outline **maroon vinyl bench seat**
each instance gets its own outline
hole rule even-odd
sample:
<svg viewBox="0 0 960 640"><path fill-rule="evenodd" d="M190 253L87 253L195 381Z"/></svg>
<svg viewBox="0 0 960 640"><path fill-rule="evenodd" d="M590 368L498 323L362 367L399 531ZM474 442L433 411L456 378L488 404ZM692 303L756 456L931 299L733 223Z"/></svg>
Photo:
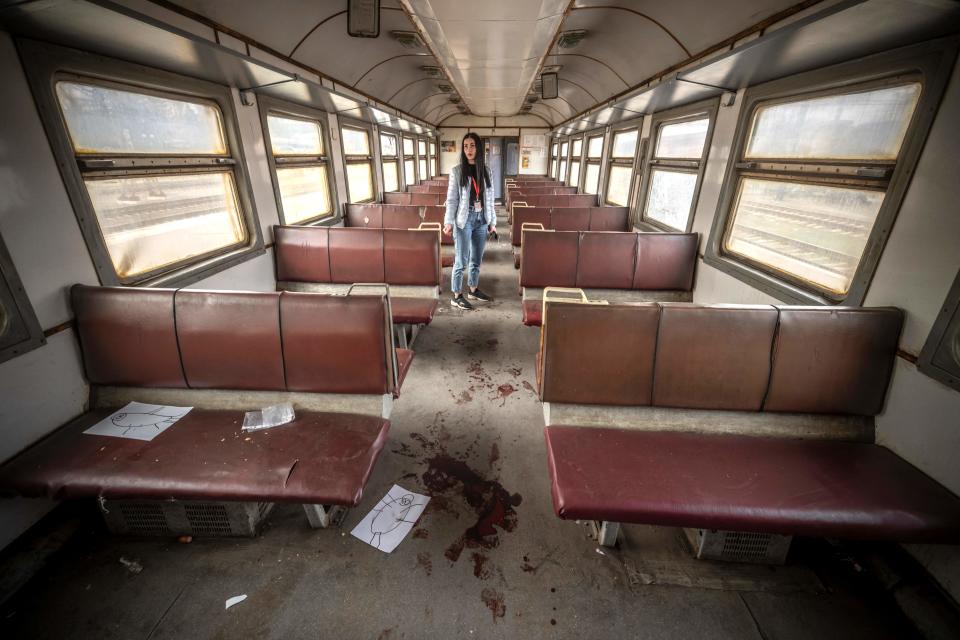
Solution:
<svg viewBox="0 0 960 640"><path fill-rule="evenodd" d="M396 325L428 325L432 320L437 309L440 281L440 233L436 230L397 229L376 227L356 228L277 226L274 230L278 289L285 290L323 292L337 292L354 283L383 283L390 285L392 318Z"/></svg>
<svg viewBox="0 0 960 640"><path fill-rule="evenodd" d="M106 436L83 434L84 430L111 414L115 409L97 409L78 418L0 467L0 489L5 494L56 499L82 498L286 502L349 506L358 505L370 474L386 440L390 421L375 416L341 413L298 411L294 423L253 433L242 432L243 410L204 410L195 408L150 442Z"/></svg>
<svg viewBox="0 0 960 640"><path fill-rule="evenodd" d="M960 542L960 499L889 450L874 443L875 416L882 413L903 323L903 311L894 308L810 307L755 305L702 305L687 303L583 304L548 300L537 361L537 388L545 410L545 433L554 506L558 517L738 531L910 542Z"/></svg>
<svg viewBox="0 0 960 640"><path fill-rule="evenodd" d="M670 301L690 301L692 294L699 236L695 233L670 233L583 231L537 231L528 229L524 232L526 248L521 258L520 282L522 299L522 322L528 326L542 326L543 290L552 287L583 290L586 297L627 301L661 300Z"/></svg>
<svg viewBox="0 0 960 640"><path fill-rule="evenodd" d="M667 432L649 432L589 427L549 426L545 431L555 513L563 519L589 519L671 526L856 539L883 539L904 542L960 542L960 499L890 451L874 444Z"/></svg>
<svg viewBox="0 0 960 640"><path fill-rule="evenodd" d="M0 466L0 494L60 499L82 497L303 503L312 525L327 526L326 506L357 504L386 439L390 409L413 359L413 351L393 347L392 322L386 295L331 296L307 293L153 289L74 285L71 296L85 376L91 387L91 410ZM82 433L89 427L134 400L150 404L194 407L150 442ZM292 402L297 417L292 423L249 434L241 431L245 412L280 402Z"/></svg>

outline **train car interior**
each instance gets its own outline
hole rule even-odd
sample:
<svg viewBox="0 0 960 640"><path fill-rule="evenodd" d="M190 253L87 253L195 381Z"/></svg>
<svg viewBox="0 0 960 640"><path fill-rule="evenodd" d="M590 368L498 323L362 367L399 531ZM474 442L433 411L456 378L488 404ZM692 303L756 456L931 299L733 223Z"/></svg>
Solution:
<svg viewBox="0 0 960 640"><path fill-rule="evenodd" d="M933 639L960 638L960 2L948 0L274 0L0 0L0 527L0 634L5 638L370 638Z"/></svg>

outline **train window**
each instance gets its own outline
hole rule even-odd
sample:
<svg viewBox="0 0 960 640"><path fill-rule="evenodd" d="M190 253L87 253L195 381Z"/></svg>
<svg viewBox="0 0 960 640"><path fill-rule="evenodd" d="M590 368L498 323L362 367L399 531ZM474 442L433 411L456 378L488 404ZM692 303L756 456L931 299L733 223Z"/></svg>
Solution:
<svg viewBox="0 0 960 640"><path fill-rule="evenodd" d="M3 362L44 344L44 335L8 252L2 238L0 238L0 362Z"/></svg>
<svg viewBox="0 0 960 640"><path fill-rule="evenodd" d="M437 152L437 145L435 141L431 141L429 144L430 164L431 168L431 177L435 177L439 175L438 159Z"/></svg>
<svg viewBox="0 0 960 640"><path fill-rule="evenodd" d="M380 133L380 150L382 162L382 167L384 191L400 191L399 176L399 167L397 143L396 135Z"/></svg>
<svg viewBox="0 0 960 640"><path fill-rule="evenodd" d="M375 190L373 174L373 164L369 132L365 129L352 126L341 126L341 138L346 170L347 185L349 202L354 203L372 202L375 197Z"/></svg>
<svg viewBox="0 0 960 640"><path fill-rule="evenodd" d="M568 183L571 186L579 186L583 138L572 140L571 147L570 172Z"/></svg>
<svg viewBox="0 0 960 640"><path fill-rule="evenodd" d="M941 62L955 53L944 47L916 46L751 87L746 93L716 218L704 257L707 262L788 302L861 305L905 194L949 76Z"/></svg>
<svg viewBox="0 0 960 640"><path fill-rule="evenodd" d="M221 105L210 99L142 88L135 85L76 76L57 75L53 93L65 123L67 141L81 173L80 180L96 222L87 228L93 251L105 250L110 267L108 272L105 261L94 259L104 283L137 284L163 277L185 267L250 246L251 236L238 191L237 162L227 136Z"/></svg>
<svg viewBox="0 0 960 640"><path fill-rule="evenodd" d="M292 111L280 106L270 107L271 102L266 102L266 125L263 130L267 136L267 146L271 150L270 163L274 173L277 197L281 222L285 224L304 224L332 217L335 209L331 194L329 160L327 154L321 113L308 114L296 108Z"/></svg>
<svg viewBox="0 0 960 640"><path fill-rule="evenodd" d="M630 190L632 181L634 160L636 153L639 134L639 129L635 127L614 132L610 152L610 163L605 194L605 200L607 204L617 206L628 206L630 198Z"/></svg>
<svg viewBox="0 0 960 640"><path fill-rule="evenodd" d="M565 141L560 144L559 172L556 180L566 183L569 142Z"/></svg>
<svg viewBox="0 0 960 640"><path fill-rule="evenodd" d="M405 185L413 185L417 183L416 168L416 162L414 148L414 140L410 138L403 138L402 144L404 173L404 179Z"/></svg>
<svg viewBox="0 0 960 640"><path fill-rule="evenodd" d="M599 191L599 183L603 150L603 134L593 136L588 136L587 141L586 162L583 192L590 194L597 194Z"/></svg>
<svg viewBox="0 0 960 640"><path fill-rule="evenodd" d="M417 146L418 156L418 174L421 180L424 180L428 178L427 162L426 151L427 148L425 140L418 140Z"/></svg>
<svg viewBox="0 0 960 640"><path fill-rule="evenodd" d="M557 164L558 154L558 143L554 142L551 146L550 174L550 177L556 179L557 175L557 170L558 162Z"/></svg>
<svg viewBox="0 0 960 640"><path fill-rule="evenodd" d="M653 138L643 176L644 190L642 219L649 224L663 229L685 231L689 230L708 151L711 131L718 103L714 100L709 103L662 112L654 115L651 128Z"/></svg>

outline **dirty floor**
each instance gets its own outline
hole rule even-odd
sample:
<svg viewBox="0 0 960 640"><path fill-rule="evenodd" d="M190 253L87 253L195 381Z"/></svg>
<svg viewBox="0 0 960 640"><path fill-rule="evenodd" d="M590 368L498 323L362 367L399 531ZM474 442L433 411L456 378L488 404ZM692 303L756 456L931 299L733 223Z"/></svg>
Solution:
<svg viewBox="0 0 960 640"><path fill-rule="evenodd" d="M626 525L618 549L599 549L586 524L561 521L553 514L542 433L543 417L533 387L538 331L521 325L517 277L506 232L488 245L480 286L496 299L470 313L450 308L446 293L438 316L415 342L416 357L394 410L389 440L358 508L349 511L339 529L311 530L299 506L278 505L256 539L196 539L188 545L169 539L127 538L106 535L92 505L72 541L0 609L0 626L4 638L232 639L243 638L397 639L402 638L722 638L760 640L804 638L910 638L914 632L841 555L821 541L798 541L788 566L774 568L694 561L678 529ZM413 531L392 554L385 554L350 536L349 532L394 483L433 498ZM226 598L246 593L245 601L225 611Z"/></svg>

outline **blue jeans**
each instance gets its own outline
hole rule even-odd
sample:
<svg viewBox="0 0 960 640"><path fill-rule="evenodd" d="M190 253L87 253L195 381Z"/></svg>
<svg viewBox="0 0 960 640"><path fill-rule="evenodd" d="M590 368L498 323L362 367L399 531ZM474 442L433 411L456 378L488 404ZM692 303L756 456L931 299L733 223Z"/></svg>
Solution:
<svg viewBox="0 0 960 640"><path fill-rule="evenodd" d="M482 215L471 211L463 229L454 224L453 232L455 245L455 260L452 272L452 284L451 289L454 295L460 295L464 271L469 261L468 280L468 286L472 289L477 287L479 282L480 266L485 247L487 236L487 226Z"/></svg>

